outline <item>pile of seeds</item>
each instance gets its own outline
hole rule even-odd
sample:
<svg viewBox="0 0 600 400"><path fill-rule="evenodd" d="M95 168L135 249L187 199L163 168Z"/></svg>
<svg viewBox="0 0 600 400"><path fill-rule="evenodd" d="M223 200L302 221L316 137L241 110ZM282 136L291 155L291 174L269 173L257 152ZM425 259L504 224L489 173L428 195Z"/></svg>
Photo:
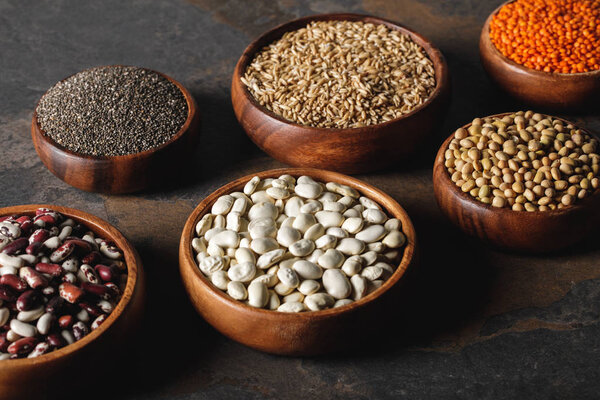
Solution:
<svg viewBox="0 0 600 400"><path fill-rule="evenodd" d="M516 211L544 211L564 208L589 195L599 187L600 157L598 153L598 141L586 132L555 118L530 111L522 111L502 117L475 118L468 129L458 128L445 154L445 163L452 180L464 192L484 203L497 207L506 207Z"/></svg>
<svg viewBox="0 0 600 400"><path fill-rule="evenodd" d="M393 273L403 254L402 248L406 241L398 219L388 217L378 204L347 186L332 182L322 184L305 175L296 179L288 174L278 178L261 180L255 176L244 186L244 192L236 192L219 197L209 213L205 214L196 226L197 237L193 239L192 244L200 270L218 288L226 292L233 298L254 307L287 312L315 311L345 305L360 299L381 286Z"/></svg>
<svg viewBox="0 0 600 400"><path fill-rule="evenodd" d="M142 152L159 146L170 140L180 129L186 121L188 112L186 100L180 89L174 84L156 72L136 67L117 66L95 68L78 73L56 84L42 97L36 110L38 121L43 131L56 142L67 149L80 154L98 156L118 156Z"/></svg>
<svg viewBox="0 0 600 400"><path fill-rule="evenodd" d="M84 226L50 209L39 208L34 217L19 215L0 217L0 360L28 357L33 358L65 346L79 340L103 323L119 301L127 279L127 273L121 251L110 241L97 237Z"/></svg>
<svg viewBox="0 0 600 400"><path fill-rule="evenodd" d="M312 21L304 28L286 33L281 39L267 46L257 54L245 72L242 81L256 100L269 110L293 122L309 126L329 128L351 128L381 123L401 117L426 101L434 90L436 82L433 64L422 47L417 44L408 36L381 24L346 21Z"/></svg>

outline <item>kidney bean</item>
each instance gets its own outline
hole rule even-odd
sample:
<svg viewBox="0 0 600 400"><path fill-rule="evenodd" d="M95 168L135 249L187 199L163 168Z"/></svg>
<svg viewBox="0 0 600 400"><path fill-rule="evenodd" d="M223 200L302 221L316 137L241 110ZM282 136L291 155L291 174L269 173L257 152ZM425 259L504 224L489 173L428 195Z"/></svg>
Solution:
<svg viewBox="0 0 600 400"><path fill-rule="evenodd" d="M78 305L89 313L91 316L96 317L101 316L99 315L103 314L103 310L99 308L99 307L88 302L84 301L85 302L80 302Z"/></svg>
<svg viewBox="0 0 600 400"><path fill-rule="evenodd" d="M99 279L94 269L90 266L86 264L82 264L80 267L80 270L86 280L91 283L95 284L99 283Z"/></svg>
<svg viewBox="0 0 600 400"><path fill-rule="evenodd" d="M66 282L59 285L59 295L63 298L70 303L78 303L83 295L84 293L82 289L70 283Z"/></svg>
<svg viewBox="0 0 600 400"><path fill-rule="evenodd" d="M43 244L40 242L33 242L26 247L25 251L27 254L31 254L34 255L40 253Z"/></svg>
<svg viewBox="0 0 600 400"><path fill-rule="evenodd" d="M119 287L115 284L111 282L104 284L104 286L105 286L113 291L113 297L116 297L120 295L120 291Z"/></svg>
<svg viewBox="0 0 600 400"><path fill-rule="evenodd" d="M98 328L107 318L108 317L107 314L103 314L99 316L92 322L91 326L91 330L94 330Z"/></svg>
<svg viewBox="0 0 600 400"><path fill-rule="evenodd" d="M13 255L22 249L27 247L29 242L28 242L27 238L22 237L17 239L16 239L7 245L2 249L2 252L9 255Z"/></svg>
<svg viewBox="0 0 600 400"><path fill-rule="evenodd" d="M14 215L10 215L8 216L4 216L0 217L0 222L14 220L16 216Z"/></svg>
<svg viewBox="0 0 600 400"><path fill-rule="evenodd" d="M108 282L113 282L117 279L119 275L117 269L118 268L113 265L107 266L108 265L99 264L94 267L94 268L96 272L103 281Z"/></svg>
<svg viewBox="0 0 600 400"><path fill-rule="evenodd" d="M16 220L20 225L21 229L25 232L29 232L33 227L34 226L33 222L31 218L27 216L23 216L16 219Z"/></svg>
<svg viewBox="0 0 600 400"><path fill-rule="evenodd" d="M40 229L36 229L30 236L28 240L30 244L33 243L37 242L42 243L47 240L50 236L50 234L48 230L42 228L38 228Z"/></svg>
<svg viewBox="0 0 600 400"><path fill-rule="evenodd" d="M101 256L99 252L95 251L92 251L86 255L81 259L81 263L83 264L87 264L91 266L93 266L99 263L102 257Z"/></svg>
<svg viewBox="0 0 600 400"><path fill-rule="evenodd" d="M35 346L38 342L38 339L34 337L27 337L18 340L12 343L7 349L9 353L14 354L26 354L30 352Z"/></svg>
<svg viewBox="0 0 600 400"><path fill-rule="evenodd" d="M20 295L16 301L16 307L18 311L27 311L31 310L39 305L40 301L40 296L38 292L34 290L27 290Z"/></svg>
<svg viewBox="0 0 600 400"><path fill-rule="evenodd" d="M56 294L56 289L52 286L48 286L42 289L42 293L47 296L51 296L55 294Z"/></svg>
<svg viewBox="0 0 600 400"><path fill-rule="evenodd" d="M36 271L32 268L28 267L24 267L19 270L20 277L24 279L30 287L34 289L44 287L48 285L48 280L42 275Z"/></svg>
<svg viewBox="0 0 600 400"><path fill-rule="evenodd" d="M66 329L70 328L73 324L74 323L74 319L73 316L69 315L63 315L58 319L58 323L59 325L62 329Z"/></svg>
<svg viewBox="0 0 600 400"><path fill-rule="evenodd" d="M95 284L87 282L83 282L81 285L82 289L88 293L97 296L102 299L106 300L110 299L116 295L114 288L110 287L108 285Z"/></svg>
<svg viewBox="0 0 600 400"><path fill-rule="evenodd" d="M56 214L49 213L46 213L42 214L36 215L33 220L34 224L40 226L52 225L56 224L57 221ZM43 225L42 224L40 221L42 221Z"/></svg>
<svg viewBox="0 0 600 400"><path fill-rule="evenodd" d="M55 263L60 262L67 258L75 249L75 245L70 241L71 242L66 242L64 243L60 246L53 252L49 256L51 261Z"/></svg>
<svg viewBox="0 0 600 400"><path fill-rule="evenodd" d="M56 297L51 298L46 305L46 311L50 313L55 314L59 313L65 305L65 301L62 297L58 296L54 296Z"/></svg>
<svg viewBox="0 0 600 400"><path fill-rule="evenodd" d="M0 334L0 352L6 352L11 342L7 340L7 333L5 332L1 333Z"/></svg>
<svg viewBox="0 0 600 400"><path fill-rule="evenodd" d="M9 286L16 291L21 292L28 288L27 282L21 278L14 274L8 274L0 276L0 284Z"/></svg>
<svg viewBox="0 0 600 400"><path fill-rule="evenodd" d="M10 286L0 284L0 300L3 300L9 302L13 302L15 301L17 297L12 288L8 287Z"/></svg>
<svg viewBox="0 0 600 400"><path fill-rule="evenodd" d="M58 264L44 263L37 263L35 267L36 271L54 276L61 276L64 272L63 268L59 265Z"/></svg>
<svg viewBox="0 0 600 400"><path fill-rule="evenodd" d="M37 216L45 214L54 212L54 211L48 208L45 208L41 207L36 209L35 214Z"/></svg>
<svg viewBox="0 0 600 400"><path fill-rule="evenodd" d="M83 322L79 321L73 325L72 332L73 330L73 335L77 341L82 339L84 336L88 334L90 330L89 330L88 326L83 323Z"/></svg>
<svg viewBox="0 0 600 400"><path fill-rule="evenodd" d="M69 243L70 243L74 245L81 253L79 254L86 254L92 251L92 247L90 243L86 241L79 238L67 238L67 239L64 244Z"/></svg>
<svg viewBox="0 0 600 400"><path fill-rule="evenodd" d="M48 343L44 342L41 342L36 345L33 351L29 353L28 358L33 358L38 357L44 354L49 351L50 347Z"/></svg>
<svg viewBox="0 0 600 400"><path fill-rule="evenodd" d="M64 275L63 274L62 281L65 282L66 282L74 284L77 282L77 278L74 274L69 272Z"/></svg>
<svg viewBox="0 0 600 400"><path fill-rule="evenodd" d="M52 346L56 348L60 348L64 346L65 344L64 340L63 340L62 336L56 333L53 333L48 335L46 339L48 343Z"/></svg>

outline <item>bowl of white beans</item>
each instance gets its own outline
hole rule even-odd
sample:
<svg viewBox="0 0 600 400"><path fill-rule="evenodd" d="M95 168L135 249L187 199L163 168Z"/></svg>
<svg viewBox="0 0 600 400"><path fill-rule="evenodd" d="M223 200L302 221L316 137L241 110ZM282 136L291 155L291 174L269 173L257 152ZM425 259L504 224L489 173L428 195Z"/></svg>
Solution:
<svg viewBox="0 0 600 400"><path fill-rule="evenodd" d="M403 208L391 197L375 187L354 178L330 171L305 168L290 168L265 171L238 179L223 186L201 201L186 222L180 242L180 271L185 288L192 303L201 316L221 333L247 346L270 353L290 355L310 355L339 350L347 344L347 331L360 332L363 328L376 329L383 324L382 313L397 299L408 268L415 261L416 237L412 222Z"/></svg>

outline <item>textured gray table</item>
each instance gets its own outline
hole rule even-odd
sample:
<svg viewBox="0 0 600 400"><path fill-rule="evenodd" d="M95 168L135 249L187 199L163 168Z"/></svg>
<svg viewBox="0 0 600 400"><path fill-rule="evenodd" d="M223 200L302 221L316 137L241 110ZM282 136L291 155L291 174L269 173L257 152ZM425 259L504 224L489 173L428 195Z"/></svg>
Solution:
<svg viewBox="0 0 600 400"><path fill-rule="evenodd" d="M371 0L357 1L323 0L236 1L232 0L148 1L1 1L0 11L0 206L40 202L60 204L91 212L115 224L135 244L143 259L148 277L148 315L145 332L130 352L136 361L125 376L114 379L125 386L117 395L112 384L89 381L93 397L122 399L305 398L597 398L600 387L600 247L596 235L567 251L539 258L502 254L463 236L442 217L435 203L430 178L434 154L445 135L475 117L524 108L495 90L484 75L478 59L478 36L484 19L499 1L453 0ZM368 13L398 21L424 34L441 48L450 64L454 101L442 129L431 141L431 147L407 166L359 177L387 191L407 209L415 224L423 252L408 315L382 336L379 343L365 343L357 336L355 348L342 355L306 359L276 357L256 352L226 339L201 320L188 303L180 285L177 267L177 246L183 223L195 205L214 189L236 177L281 165L257 149L246 137L234 118L229 97L230 77L237 58L252 38L274 25L307 14L341 11ZM88 67L109 64L139 65L162 71L181 81L194 94L203 117L202 138L186 182L176 181L160 190L125 197L86 193L70 187L50 174L36 156L28 133L33 106L46 89L60 79ZM565 116L593 130L600 131L600 115Z"/></svg>

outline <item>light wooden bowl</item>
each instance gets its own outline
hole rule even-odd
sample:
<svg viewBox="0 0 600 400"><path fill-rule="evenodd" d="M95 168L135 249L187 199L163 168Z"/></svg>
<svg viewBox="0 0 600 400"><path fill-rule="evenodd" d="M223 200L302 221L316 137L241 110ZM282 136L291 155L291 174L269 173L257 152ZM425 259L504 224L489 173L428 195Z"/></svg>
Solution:
<svg viewBox="0 0 600 400"><path fill-rule="evenodd" d="M550 73L531 69L515 62L503 55L492 42L489 33L491 20L501 7L511 2L512 0L502 4L490 14L485 23L482 30L479 44L481 61L484 68L493 82L504 91L515 98L529 105L544 109L564 111L569 110L575 110L597 105L600 97L600 70L591 72L567 74L561 73Z"/></svg>
<svg viewBox="0 0 600 400"><path fill-rule="evenodd" d="M361 333L381 326L385 316L395 315L391 307L397 310L399 306L397 299L402 293L403 276L414 262L416 247L416 235L410 218L398 203L382 191L357 179L333 172L315 169L301 168L270 170L240 178L220 188L201 201L187 220L181 236L179 255L180 271L185 288L192 303L205 320L223 334L247 346L270 353L289 355L312 355L339 350L355 342ZM336 181L352 187L376 201L391 215L401 220L407 240L402 259L393 275L378 289L360 300L343 307L314 312L286 313L254 308L232 298L214 286L200 271L195 261L191 241L194 237L196 223L210 208L219 196L242 189L246 182L257 174L260 178L276 177L286 173L295 176L308 175L320 181Z"/></svg>
<svg viewBox="0 0 600 400"><path fill-rule="evenodd" d="M293 166L322 168L347 173L359 173L376 170L395 164L403 158L407 158L429 139L434 130L441 124L449 103L450 84L448 67L443 55L429 40L407 28L387 20L371 16L352 14L324 14L297 19L279 26L265 33L255 40L245 49L236 66L232 79L231 96L236 117L252 141L259 147L275 159ZM428 101L400 118L387 122L359 128L333 129L310 127L291 122L259 105L240 80L255 54L265 46L281 38L284 33L305 27L310 21L337 20L361 21L377 24L381 24L410 36L416 43L423 47L434 64L436 79L436 86Z"/></svg>
<svg viewBox="0 0 600 400"><path fill-rule="evenodd" d="M120 156L95 156L79 154L69 150L57 143L42 130L37 118L37 114L34 109L31 128L32 139L36 150L41 160L52 173L70 185L86 191L109 193L113 194L134 192L161 183L175 172L177 167L185 160L191 156L191 151L197 143L200 118L195 101L187 89L174 79L159 72L154 71L174 84L180 89L186 100L188 109L188 116L183 126L169 141L155 148L142 152Z"/></svg>
<svg viewBox="0 0 600 400"><path fill-rule="evenodd" d="M23 399L63 397L81 389L81 385L93 382L97 373L103 369L113 370L117 361L123 358L126 342L134 339L134 335L140 324L144 306L145 294L144 274L140 258L135 249L118 230L105 221L95 216L75 209L53 205L37 204L0 208L0 216L16 214L35 215L35 210L40 207L50 208L74 220L83 224L98 235L113 241L123 252L128 274L126 287L118 304L102 325L77 342L36 358L28 358L0 361L0 399ZM88 385L85 390L90 390Z"/></svg>
<svg viewBox="0 0 600 400"><path fill-rule="evenodd" d="M579 241L600 224L600 190L596 190L593 194L582 200L579 200L572 205L559 210L539 211L534 212L516 211L506 208L498 208L482 203L460 189L451 179L445 164L445 153L454 135L453 134L441 145L434 163L433 176L434 192L440 209L451 221L467 234L476 237L500 248L525 253L539 253L555 251L571 245ZM512 113L493 115L493 117L501 117ZM468 124L462 127L466 129L472 124ZM570 122L560 119L566 123Z"/></svg>

